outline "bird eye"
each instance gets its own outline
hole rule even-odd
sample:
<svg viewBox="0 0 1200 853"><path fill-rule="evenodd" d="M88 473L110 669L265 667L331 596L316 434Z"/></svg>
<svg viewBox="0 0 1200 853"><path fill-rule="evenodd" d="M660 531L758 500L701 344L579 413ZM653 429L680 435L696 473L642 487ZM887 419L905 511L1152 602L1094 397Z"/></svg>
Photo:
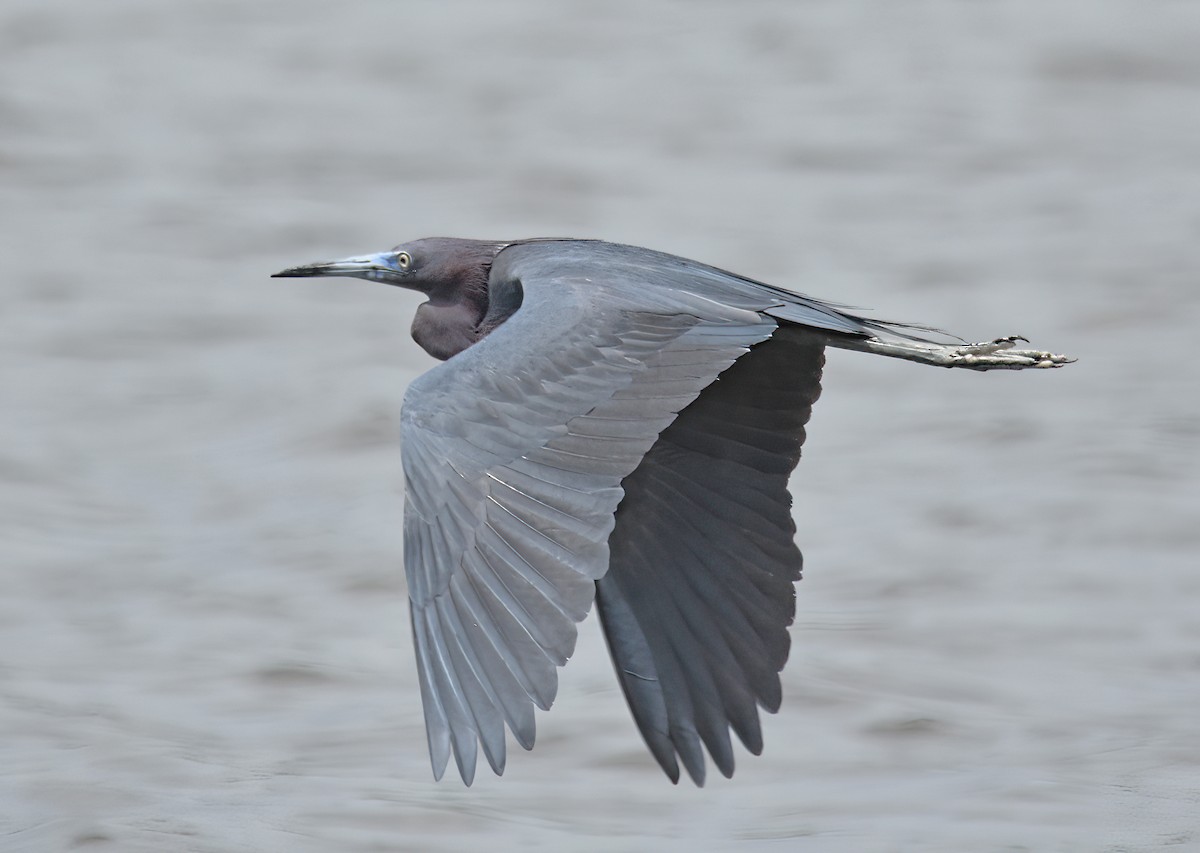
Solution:
<svg viewBox="0 0 1200 853"><path fill-rule="evenodd" d="M407 270L410 268L412 261L411 256L406 252L399 252L396 257L396 262L400 269Z"/></svg>

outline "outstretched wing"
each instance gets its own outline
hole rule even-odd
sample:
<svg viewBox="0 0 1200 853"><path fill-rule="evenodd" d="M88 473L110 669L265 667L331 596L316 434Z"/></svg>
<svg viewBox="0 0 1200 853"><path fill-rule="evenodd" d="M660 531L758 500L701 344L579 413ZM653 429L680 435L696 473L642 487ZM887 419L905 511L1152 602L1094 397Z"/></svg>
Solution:
<svg viewBox="0 0 1200 853"><path fill-rule="evenodd" d="M402 422L406 486L405 559L418 668L433 770L440 779L452 751L464 782L472 782L479 747L497 774L505 762L505 723L523 747L533 746L535 705L547 709L557 690L557 671L574 649L576 630L609 563L609 540L625 477L635 470L662 431L726 368L776 329L775 321L743 306L733 307L655 281L642 270L598 264L588 252L550 254L530 245L508 248L497 257L489 283L496 293L521 288L521 308L488 337L414 381L406 394Z"/></svg>
<svg viewBox="0 0 1200 853"><path fill-rule="evenodd" d="M609 572L597 582L597 607L616 669L636 723L652 753L672 780L679 781L678 756L697 785L705 778L704 745L725 777L733 774L734 762L729 733L730 726L753 754L762 752L758 705L774 713L781 704L779 675L791 646L787 630L794 616L794 582L800 578L801 555L795 544L788 479L799 458L811 407L819 394L824 352L819 338L798 327L782 327L729 368L668 426L634 472L624 480L625 497L616 514Z"/></svg>

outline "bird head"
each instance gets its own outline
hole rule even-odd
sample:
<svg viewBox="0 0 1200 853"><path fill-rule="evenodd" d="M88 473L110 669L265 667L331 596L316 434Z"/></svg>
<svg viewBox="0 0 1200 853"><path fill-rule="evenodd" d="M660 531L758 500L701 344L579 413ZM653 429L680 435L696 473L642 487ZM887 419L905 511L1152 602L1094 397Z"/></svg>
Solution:
<svg viewBox="0 0 1200 853"><path fill-rule="evenodd" d="M282 270L271 277L300 277L341 276L367 279L422 292L429 300L417 308L412 325L412 336L430 355L444 360L465 349L487 334L519 306L521 299L510 294L496 303L491 322L485 322L489 315L489 275L494 258L509 243L451 238L426 238L397 246L389 251L303 265Z"/></svg>
<svg viewBox="0 0 1200 853"><path fill-rule="evenodd" d="M302 265L286 269L271 276L292 278L327 276L356 277L414 290L437 296L439 291L473 289L470 285L482 286L494 257L508 243L447 238L427 238L396 246L388 251Z"/></svg>

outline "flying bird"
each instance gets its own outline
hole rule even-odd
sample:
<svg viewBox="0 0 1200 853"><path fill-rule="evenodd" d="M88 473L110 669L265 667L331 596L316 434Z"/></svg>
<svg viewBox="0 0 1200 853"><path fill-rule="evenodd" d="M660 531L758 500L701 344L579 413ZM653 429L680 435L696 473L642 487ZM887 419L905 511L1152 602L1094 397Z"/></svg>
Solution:
<svg viewBox="0 0 1200 853"><path fill-rule="evenodd" d="M654 757L674 783L683 766L698 786L705 781L705 750L726 778L735 770L730 729L753 755L764 747L758 710L777 711L801 562L787 481L800 456L807 420L819 394L825 347L855 350L945 367L981 370L1061 367L1073 358L1018 347L1019 335L976 344L938 342L934 329L868 319L841 307L668 253L592 240L536 239L503 242L430 237L375 254L288 268L275 277L354 276L426 294L415 313L411 336L440 363L409 385L401 412L401 449L405 477L404 556L418 673L434 776L440 780L452 754L464 784L472 784L479 750L497 775L506 767L506 727L525 750L535 743L534 707L547 710L557 694L557 671L575 650L577 627L595 601L615 670L637 727Z"/></svg>

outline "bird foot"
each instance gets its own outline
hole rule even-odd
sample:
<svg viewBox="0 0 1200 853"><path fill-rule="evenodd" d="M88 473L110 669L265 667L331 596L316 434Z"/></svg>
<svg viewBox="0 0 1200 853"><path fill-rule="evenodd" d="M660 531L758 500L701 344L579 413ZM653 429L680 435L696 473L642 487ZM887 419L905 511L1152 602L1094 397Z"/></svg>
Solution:
<svg viewBox="0 0 1200 853"><path fill-rule="evenodd" d="M963 367L980 370L996 369L1057 368L1077 360L1073 357L1044 351L1015 348L1018 341L1029 343L1028 339L1018 335L1013 335L986 342L963 345L949 348L948 358L953 362L944 365L948 367Z"/></svg>
<svg viewBox="0 0 1200 853"><path fill-rule="evenodd" d="M1029 342L1018 334L980 343L955 345L905 340L888 340L877 338L830 337L826 343L842 348L858 350L946 368L963 368L983 371L997 369L1057 368L1075 361L1074 357L1037 350L1016 348L1017 342Z"/></svg>

